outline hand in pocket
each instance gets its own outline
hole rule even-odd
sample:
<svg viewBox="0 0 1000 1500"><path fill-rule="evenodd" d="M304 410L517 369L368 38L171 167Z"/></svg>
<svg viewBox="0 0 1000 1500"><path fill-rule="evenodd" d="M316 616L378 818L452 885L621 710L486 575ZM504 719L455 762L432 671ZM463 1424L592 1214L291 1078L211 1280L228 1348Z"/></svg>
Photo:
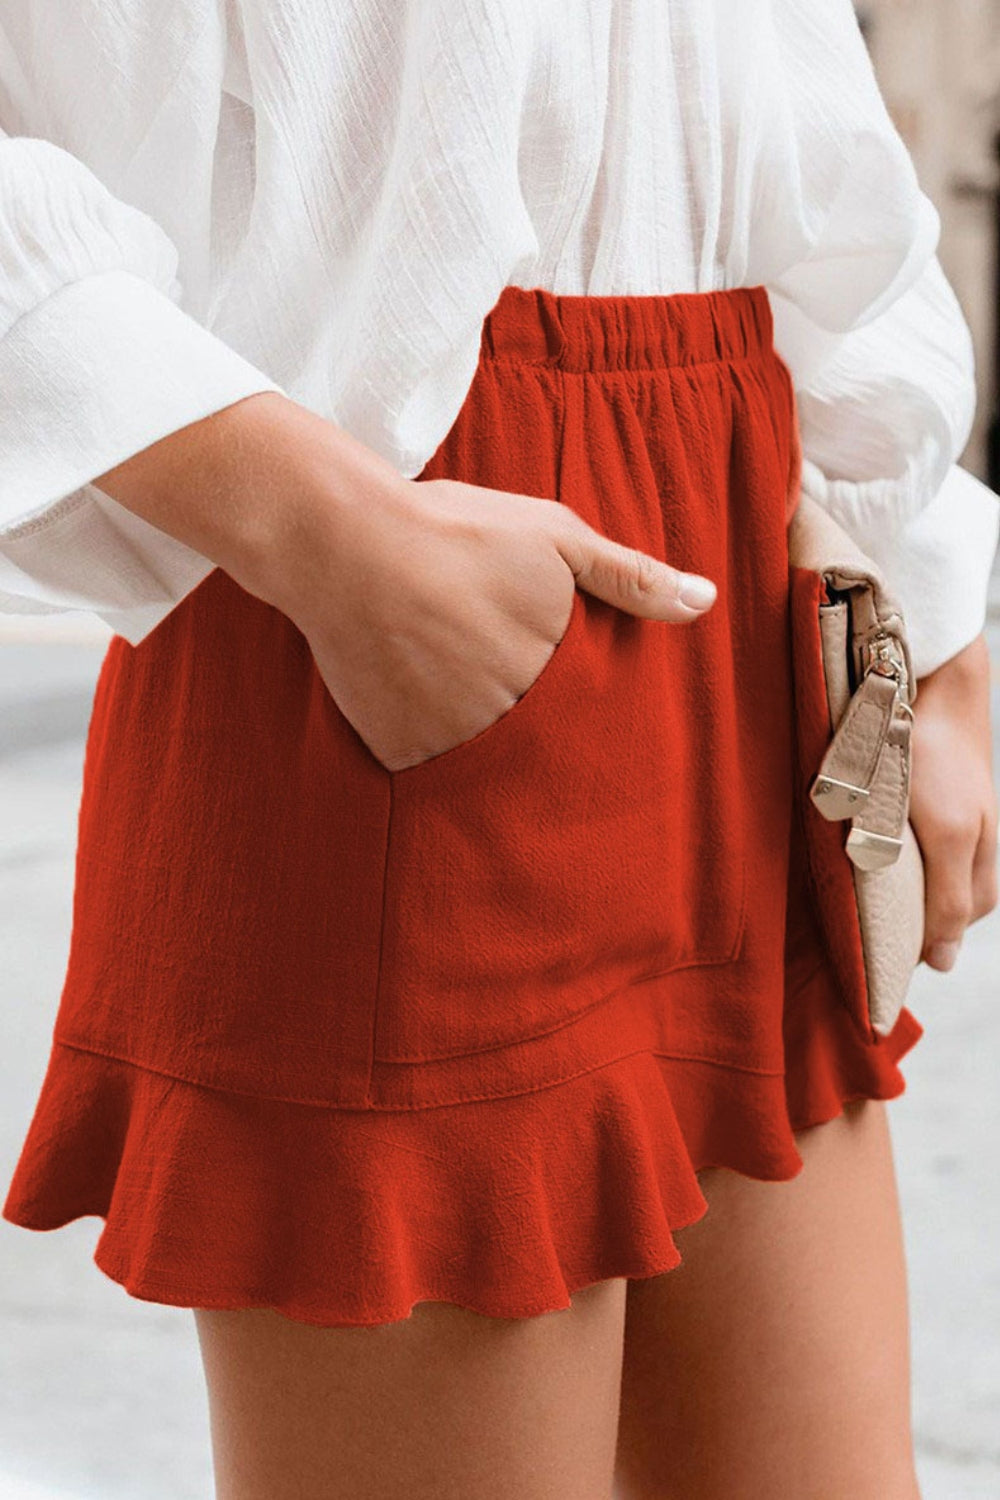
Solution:
<svg viewBox="0 0 1000 1500"><path fill-rule="evenodd" d="M714 584L604 537L560 502L444 479L406 480L373 449L284 395L268 392L249 397L162 440L99 478L107 493L163 530L210 557L249 592L284 612L303 633L334 702L377 759L392 772L412 766L463 743L499 719L538 678L569 624L575 586L639 616L677 622L695 619L715 600ZM705 596L684 602L681 586L700 588Z"/></svg>
<svg viewBox="0 0 1000 1500"><path fill-rule="evenodd" d="M705 601L701 609L684 604L680 590L689 576L652 557L609 540L561 503L445 479L408 481L397 503L370 507L347 548L328 558L330 587L291 617L306 636L318 668L338 708L382 765L392 772L415 766L480 734L511 709L540 676L567 629L576 586L636 615L678 623L698 618L714 599L714 586L696 576Z"/></svg>

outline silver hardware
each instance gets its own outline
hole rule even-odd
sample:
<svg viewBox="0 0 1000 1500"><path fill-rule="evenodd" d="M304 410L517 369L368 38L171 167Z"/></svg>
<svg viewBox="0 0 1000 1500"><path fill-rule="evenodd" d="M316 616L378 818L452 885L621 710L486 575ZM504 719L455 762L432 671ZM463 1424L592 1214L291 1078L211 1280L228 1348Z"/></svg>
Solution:
<svg viewBox="0 0 1000 1500"><path fill-rule="evenodd" d="M815 805L827 820L864 819L864 804L870 801L872 788L882 775L883 749L897 712L912 713L906 697L906 665L898 639L888 630L878 628L861 644L862 672L849 705L836 728L808 792ZM861 868L881 868L897 859L900 845L862 828L852 830L847 849L853 861ZM866 776L867 786L846 781L845 773ZM840 777L830 774L835 770L842 772Z"/></svg>
<svg viewBox="0 0 1000 1500"><path fill-rule="evenodd" d="M813 795L818 796L832 792L838 791L844 794L848 802L853 803L870 795L869 789L844 782L828 776L817 776L811 789Z"/></svg>
<svg viewBox="0 0 1000 1500"><path fill-rule="evenodd" d="M846 841L847 853L857 867L866 870L877 870L892 865L898 858L902 848L902 839L873 832L856 826L851 829Z"/></svg>
<svg viewBox="0 0 1000 1500"><path fill-rule="evenodd" d="M895 679L900 699L904 699L907 686L905 660L902 655L898 642L891 632L879 629L863 645L864 673L873 672Z"/></svg>

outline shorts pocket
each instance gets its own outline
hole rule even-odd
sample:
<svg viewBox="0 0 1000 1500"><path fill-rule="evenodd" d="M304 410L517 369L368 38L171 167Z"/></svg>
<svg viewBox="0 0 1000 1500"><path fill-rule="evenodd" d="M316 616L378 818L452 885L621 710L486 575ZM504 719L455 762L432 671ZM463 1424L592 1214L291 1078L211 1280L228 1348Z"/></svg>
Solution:
<svg viewBox="0 0 1000 1500"><path fill-rule="evenodd" d="M459 1056L530 1039L561 1027L637 979L689 965L728 962L739 952L744 917L745 867L738 738L731 688L731 648L724 613L685 627L640 619L577 590L567 630L539 677L505 715L467 742L392 776L374 1051L376 1061L409 1062Z"/></svg>
<svg viewBox="0 0 1000 1500"><path fill-rule="evenodd" d="M538 675L514 703L489 725L469 738L412 766L388 772L396 785L417 780L434 765L437 774L446 769L453 760L492 754L495 741L516 732L516 722L527 709L533 706L529 700L551 688L550 678L557 678L563 665L563 659L571 650L571 638L582 625L584 610L578 589L574 595L569 618L563 632Z"/></svg>

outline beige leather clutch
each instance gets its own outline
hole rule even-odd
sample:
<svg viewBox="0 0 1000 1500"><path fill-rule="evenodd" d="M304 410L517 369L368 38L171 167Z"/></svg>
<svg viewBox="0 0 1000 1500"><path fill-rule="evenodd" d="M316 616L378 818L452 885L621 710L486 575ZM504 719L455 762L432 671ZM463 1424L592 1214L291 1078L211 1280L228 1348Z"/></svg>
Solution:
<svg viewBox="0 0 1000 1500"><path fill-rule="evenodd" d="M902 610L879 568L819 504L803 493L788 528L790 565L820 573L825 587L819 603L819 631L830 728L828 743L809 786L810 803L829 821L849 820L843 856L850 861L863 958L868 1018L873 1031L883 1036L893 1029L922 950L924 931L924 871L920 849L908 817L913 711L916 690Z"/></svg>

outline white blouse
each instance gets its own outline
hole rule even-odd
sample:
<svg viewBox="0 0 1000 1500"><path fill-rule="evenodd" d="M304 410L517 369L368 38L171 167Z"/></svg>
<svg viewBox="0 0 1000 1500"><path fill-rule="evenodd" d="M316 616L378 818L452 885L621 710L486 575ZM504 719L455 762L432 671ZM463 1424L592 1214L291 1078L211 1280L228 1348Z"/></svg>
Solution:
<svg viewBox="0 0 1000 1500"><path fill-rule="evenodd" d="M983 628L988 575L1000 532L998 497L954 464L968 437L975 399L969 332L935 256L939 223L880 97L849 0L170 0L129 0L0 0L0 609L15 613L90 608L135 645L215 566L104 494L91 480L160 437L258 390L278 390L349 430L412 478L453 425L477 366L481 321L507 283L571 294L656 294L766 285L774 308L777 346L796 380L805 456L804 485L882 564L905 606L919 675L948 658Z"/></svg>

